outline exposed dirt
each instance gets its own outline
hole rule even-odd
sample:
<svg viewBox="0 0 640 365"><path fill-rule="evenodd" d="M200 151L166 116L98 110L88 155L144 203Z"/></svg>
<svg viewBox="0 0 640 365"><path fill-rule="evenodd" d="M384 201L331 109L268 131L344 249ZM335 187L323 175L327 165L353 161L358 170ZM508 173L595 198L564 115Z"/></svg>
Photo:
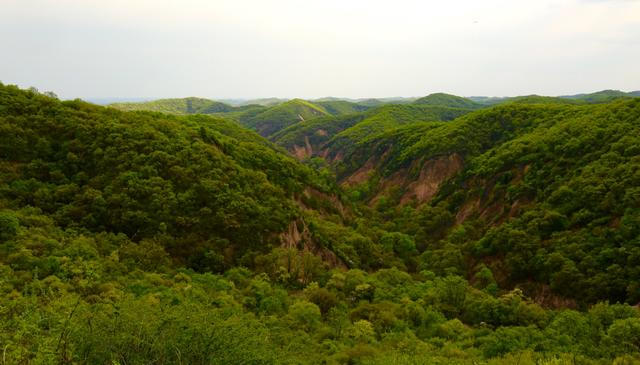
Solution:
<svg viewBox="0 0 640 365"><path fill-rule="evenodd" d="M328 249L320 246L314 242L306 224L302 219L299 219L290 223L286 231L280 234L282 246L286 248L295 248L301 251L308 251L321 258L332 267L336 267L347 268L343 261ZM302 226L302 230L299 230L298 226Z"/></svg>
<svg viewBox="0 0 640 365"><path fill-rule="evenodd" d="M562 297L556 294L554 294L548 285L540 285L536 291L530 294L530 296L534 302L540 305L545 308L564 308L562 309L571 308L577 308L577 304L575 300Z"/></svg>
<svg viewBox="0 0 640 365"><path fill-rule="evenodd" d="M456 224L461 224L465 222L471 215L479 210L480 206L480 198L474 198L466 202L458 211L456 215Z"/></svg>
<svg viewBox="0 0 640 365"><path fill-rule="evenodd" d="M450 155L433 158L425 162L421 169L418 179L407 186L407 190L401 200L402 204L414 199L421 203L429 201L437 192L442 183L452 177L463 168L463 159L459 154L455 153Z"/></svg>
<svg viewBox="0 0 640 365"><path fill-rule="evenodd" d="M381 180L377 189L378 193L369 201L369 205L374 205L380 198L394 188L399 188L405 191L400 201L401 204L405 204L411 201L415 200L419 203L425 203L435 196L443 182L452 177L462 169L463 165L463 160L461 156L455 153L447 156L441 156L430 159L423 164L417 179L412 179L407 168L401 169L397 171L390 176ZM384 160L386 155L392 149L390 148L378 158L374 156L370 157L361 167L348 177L342 181L342 185L351 186L362 183L371 177L379 162Z"/></svg>
<svg viewBox="0 0 640 365"><path fill-rule="evenodd" d="M525 174L530 170L530 164L525 164L513 169L515 173L515 177L511 180L510 184L517 184L521 182L524 178Z"/></svg>
<svg viewBox="0 0 640 365"><path fill-rule="evenodd" d="M369 202L369 206L373 206L387 193L394 188L403 187L406 185L407 176L408 174L407 169L402 169L393 174L389 177L385 179L380 182L379 191Z"/></svg>
<svg viewBox="0 0 640 365"><path fill-rule="evenodd" d="M305 224L305 228L302 233L298 230L297 221L292 221L289 225L286 231L281 234L281 238L282 246L286 248L298 248L299 243L303 242L303 232L305 235L304 240L311 239Z"/></svg>
<svg viewBox="0 0 640 365"><path fill-rule="evenodd" d="M519 215L521 211L523 206L527 204L527 202L523 200L519 199L512 204L512 205L509 212L508 217L509 218L515 217Z"/></svg>
<svg viewBox="0 0 640 365"><path fill-rule="evenodd" d="M308 156L312 156L313 154L313 149L310 143L308 136L305 136L305 147L307 155Z"/></svg>
<svg viewBox="0 0 640 365"><path fill-rule="evenodd" d="M371 156L367 161L367 162L341 183L344 185L351 186L359 184L367 180L371 175L371 174L375 169L377 160L375 156ZM336 155L336 160L338 157Z"/></svg>
<svg viewBox="0 0 640 365"><path fill-rule="evenodd" d="M301 160L313 156L313 148L311 144L310 143L308 136L305 136L305 145L303 146L294 145L292 150L289 152L293 155L298 159Z"/></svg>
<svg viewBox="0 0 640 365"><path fill-rule="evenodd" d="M482 210L479 217L487 222L497 224L501 223L501 219L504 220L503 214L504 210L504 203L499 201L489 205Z"/></svg>
<svg viewBox="0 0 640 365"><path fill-rule="evenodd" d="M308 157L307 150L305 147L294 145L292 150L289 152L294 156L299 160L302 160Z"/></svg>

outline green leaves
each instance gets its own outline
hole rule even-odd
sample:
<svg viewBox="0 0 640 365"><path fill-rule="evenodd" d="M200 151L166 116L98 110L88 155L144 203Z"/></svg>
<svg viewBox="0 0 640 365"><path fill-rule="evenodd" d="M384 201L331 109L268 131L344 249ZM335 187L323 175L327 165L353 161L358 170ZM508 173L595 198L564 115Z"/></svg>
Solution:
<svg viewBox="0 0 640 365"><path fill-rule="evenodd" d="M0 211L0 242L6 241L11 239L15 237L18 232L20 226L17 218L13 212L9 211Z"/></svg>

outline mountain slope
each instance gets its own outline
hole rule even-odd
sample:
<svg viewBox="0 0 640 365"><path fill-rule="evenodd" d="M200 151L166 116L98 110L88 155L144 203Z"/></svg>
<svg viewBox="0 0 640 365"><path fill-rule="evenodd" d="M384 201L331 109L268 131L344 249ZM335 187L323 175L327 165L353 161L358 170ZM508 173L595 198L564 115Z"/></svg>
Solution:
<svg viewBox="0 0 640 365"><path fill-rule="evenodd" d="M357 143L361 143L370 137L377 134L406 124L429 121L450 121L471 111L471 109L455 108L433 105L386 105L378 109L364 120L345 130L335 135L327 145L329 152L329 156L334 157L341 155L347 154Z"/></svg>
<svg viewBox="0 0 640 365"><path fill-rule="evenodd" d="M604 90L596 92L585 94L578 94L574 95L560 96L563 98L578 100L583 101L589 103L604 103L609 102L613 100L623 98L637 97L640 95L634 95L634 92L630 92L628 93L617 90Z"/></svg>
<svg viewBox="0 0 640 365"><path fill-rule="evenodd" d="M532 94L533 95L527 95L511 97L471 97L470 99L479 104L486 106L493 106L506 103L535 104L584 104L585 100L582 100L564 97L560 97L544 96Z"/></svg>
<svg viewBox="0 0 640 365"><path fill-rule="evenodd" d="M415 104L436 105L456 108L460 108L475 109L482 106L470 99L449 94L443 93L434 93L427 96L418 99L414 101Z"/></svg>
<svg viewBox="0 0 640 365"><path fill-rule="evenodd" d="M259 105L263 106L268 107L274 106L285 102L289 99L285 99L272 97L270 98L265 98L253 99L247 100L240 104L240 106L245 105Z"/></svg>
<svg viewBox="0 0 640 365"><path fill-rule="evenodd" d="M298 123L281 130L270 137L270 139L287 150L299 159L302 159L323 153L324 145L334 136L340 132L355 125L366 118L367 113L359 113L336 116L328 116L315 118L304 123Z"/></svg>
<svg viewBox="0 0 640 365"><path fill-rule="evenodd" d="M534 95L530 95L511 97L486 97L478 96L468 98L475 102L484 105L496 105L501 103L510 102L549 103L570 103L574 104L591 103L605 103L622 98L638 97L640 94L636 91L627 93L617 90L603 90L598 92L572 95L566 95L554 97Z"/></svg>
<svg viewBox="0 0 640 365"><path fill-rule="evenodd" d="M634 303L640 301L640 276L636 269L635 256L620 253L636 251L640 236L640 206L635 196L639 183L640 99L599 105L527 104L511 103L471 113L451 122L409 125L386 131L357 145L336 168L342 182L354 186L354 195L372 204L388 206L426 203L432 209L444 209L440 228L449 227L437 235L409 226L404 228L416 236L416 245L426 249L421 256L425 266L442 273L452 269L460 273L473 271L475 264L484 263L492 270L501 286L522 288L542 302L552 303L559 296L574 300L591 302L604 299ZM447 256L465 258L456 263L446 260Z"/></svg>
<svg viewBox="0 0 640 365"><path fill-rule="evenodd" d="M163 99L145 102L131 103L118 103L110 104L109 106L120 110L127 111L143 110L182 115L191 114L207 114L228 112L234 110L233 106L207 99L192 97L187 98Z"/></svg>
<svg viewBox="0 0 640 365"><path fill-rule="evenodd" d="M211 249L218 253L216 265L231 265L245 253L266 251L281 244L281 235L288 231L290 224L303 218L300 201L314 205L305 196L310 192L332 195L330 182L281 152L264 139L232 121L203 115L182 117L150 112L122 112L77 101L63 102L0 84L0 149L1 165L0 202L4 208L17 209L30 206L50 216L61 228L121 234L136 242L150 240L159 244L177 260L199 269L215 264L205 258Z"/></svg>
<svg viewBox="0 0 640 365"><path fill-rule="evenodd" d="M322 101L314 101L314 104L320 106L330 114L333 115L339 115L356 113L365 111L371 107L352 102L341 100L324 100Z"/></svg>
<svg viewBox="0 0 640 365"><path fill-rule="evenodd" d="M256 131L263 136L268 136L277 132L293 124L317 117L329 115L329 112L323 107L301 99L293 99L269 108L257 114L247 118L240 118L240 122L244 125Z"/></svg>
<svg viewBox="0 0 640 365"><path fill-rule="evenodd" d="M358 143L372 135L405 124L426 121L442 121L451 120L472 110L426 105L412 105L408 104L402 105L393 104L374 108L363 113L344 115L333 117L317 118L308 122L296 124L282 130L271 137L274 142L290 151L299 158L314 156L322 156L332 159L344 153L344 149L351 148L354 143Z"/></svg>

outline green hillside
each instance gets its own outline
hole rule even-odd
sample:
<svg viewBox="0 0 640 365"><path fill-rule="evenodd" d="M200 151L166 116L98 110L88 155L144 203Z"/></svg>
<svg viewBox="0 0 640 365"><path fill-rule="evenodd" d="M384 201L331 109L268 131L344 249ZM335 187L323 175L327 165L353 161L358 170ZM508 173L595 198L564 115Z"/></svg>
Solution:
<svg viewBox="0 0 640 365"><path fill-rule="evenodd" d="M325 109L329 114L334 115L339 115L356 113L365 111L371 107L352 102L341 100L326 100L324 101L314 101L315 104Z"/></svg>
<svg viewBox="0 0 640 365"><path fill-rule="evenodd" d="M455 108L461 108L472 109L481 107L481 105L475 102L470 99L449 94L443 93L434 93L427 96L418 99L414 101L415 104L434 105L450 107Z"/></svg>
<svg viewBox="0 0 640 365"><path fill-rule="evenodd" d="M329 112L323 107L301 99L294 99L269 108L257 114L247 118L239 118L242 124L256 131L263 136L269 136L293 124L317 117L329 115Z"/></svg>
<svg viewBox="0 0 640 365"><path fill-rule="evenodd" d="M406 124L429 121L447 121L452 120L471 111L472 110L466 109L432 105L385 105L376 110L369 115L362 121L347 129L335 135L327 145L331 155L334 156L340 153L344 155L358 144L377 134Z"/></svg>
<svg viewBox="0 0 640 365"><path fill-rule="evenodd" d="M148 102L132 103L117 103L111 104L108 106L124 111L152 111L178 115L185 115L200 114L213 115L240 121L244 121L252 118L268 109L268 107L257 104L249 104L237 106L231 106L227 104L207 99L189 97L191 98L173 99L162 99Z"/></svg>
<svg viewBox="0 0 640 365"><path fill-rule="evenodd" d="M449 272L468 273L481 263L490 268L501 286L522 288L527 294L544 300L559 297L580 303L604 300L634 303L640 301L640 277L635 269L635 256L616 252L635 252L640 233L640 207L634 197L640 166L637 149L640 132L640 99L607 104L577 106L558 104L507 104L469 114L448 123L409 125L384 132L357 145L356 149L343 156L337 172L343 181L350 181L361 175L366 166L367 180L356 179L362 184L353 191L361 199L388 206L416 201L427 204L431 209L444 209L441 234L436 236L409 225L409 232L425 238L416 240L416 246L428 248L421 256L431 269L443 274ZM437 256L443 260L440 265L430 260ZM451 262L449 257L460 257L461 261Z"/></svg>
<svg viewBox="0 0 640 365"><path fill-rule="evenodd" d="M583 101L589 103L604 103L612 101L617 99L624 98L638 97L639 95L635 94L632 92L628 93L617 90L603 90L593 93L572 95L566 96L562 96L562 98L572 99L577 100Z"/></svg>
<svg viewBox="0 0 640 365"><path fill-rule="evenodd" d="M241 105L259 105L269 107L277 105L285 102L289 99L285 99L272 97L271 98L267 98L251 99L246 101Z"/></svg>
<svg viewBox="0 0 640 365"><path fill-rule="evenodd" d="M220 102L206 99L190 97L179 99L162 99L148 102L132 103L115 103L108 106L125 111L153 111L179 115L204 114L215 115L236 120L248 127L257 131L264 136L268 136L292 124L321 116L351 114L366 111L370 107L356 103L332 98L319 101L314 103L300 99L285 101L273 99L260 99L251 104L247 104L234 107Z"/></svg>
<svg viewBox="0 0 640 365"><path fill-rule="evenodd" d="M163 99L148 102L130 103L117 103L111 104L108 106L125 111L132 111L141 110L154 111L166 113L182 115L191 114L207 114L229 112L233 110L234 108L226 104L207 99L192 97L187 98Z"/></svg>
<svg viewBox="0 0 640 365"><path fill-rule="evenodd" d="M278 151L268 142L234 122L202 115L182 117L147 112L125 113L76 101L62 103L2 86L1 104L3 131L0 149L3 160L2 198L6 207L17 208L29 206L53 218L53 222L61 227L98 232L121 233L138 241L147 240L162 242L174 257L189 262L195 262L210 249L225 251L224 247L233 247L234 254L224 258L230 265L247 250L262 250L279 241L277 235L301 215L294 200L308 188L329 192L326 184L313 171Z"/></svg>
<svg viewBox="0 0 640 365"><path fill-rule="evenodd" d="M388 105L360 113L332 116L322 107L295 99L275 116L307 111L307 118L274 135L276 142L288 148L301 136L318 135L327 159L313 158L302 164L271 142L233 120L217 116L119 110L78 101L66 101L0 84L0 342L2 364L503 364L633 364L640 359L640 261L640 99L618 100L608 104L510 103L476 111L432 105Z"/></svg>
<svg viewBox="0 0 640 365"><path fill-rule="evenodd" d="M554 97L534 95L530 95L513 97L484 97L480 96L470 97L470 99L477 103L485 105L495 105L507 102L533 102L542 103L546 102L553 103L571 103L575 104L588 103L605 103L622 98L640 97L640 92L636 91L627 93L617 90L603 90L598 92Z"/></svg>
<svg viewBox="0 0 640 365"><path fill-rule="evenodd" d="M424 121L430 121L451 120L470 111L468 110L428 105L398 105L394 104L373 108L363 113L350 114L333 117L316 118L308 122L295 124L282 130L270 137L275 143L298 155L298 157L307 157L328 152L333 156L344 153L343 149L351 148L354 143L358 143L369 136L405 124Z"/></svg>
<svg viewBox="0 0 640 365"><path fill-rule="evenodd" d="M385 102L381 100L373 98L368 98L370 99L362 99L357 101L358 104L369 107L374 107L379 106L385 104Z"/></svg>
<svg viewBox="0 0 640 365"><path fill-rule="evenodd" d="M208 113L211 115L217 116L225 118L232 119L238 121L246 120L251 118L259 114L268 109L268 107L256 104L249 104L247 105L236 106L232 108L234 109L224 112Z"/></svg>
<svg viewBox="0 0 640 365"><path fill-rule="evenodd" d="M270 137L275 143L289 150L297 145L301 145L305 143L305 139L309 139L312 145L317 146L321 146L338 133L360 122L375 112L372 111L368 113L359 113L334 116L328 116L315 118L304 123L298 123L281 130Z"/></svg>
<svg viewBox="0 0 640 365"><path fill-rule="evenodd" d="M586 103L582 100L565 98L559 97L555 97L535 95L528 95L524 96L521 96L503 99L502 103L507 103L530 104L573 104L573 105Z"/></svg>

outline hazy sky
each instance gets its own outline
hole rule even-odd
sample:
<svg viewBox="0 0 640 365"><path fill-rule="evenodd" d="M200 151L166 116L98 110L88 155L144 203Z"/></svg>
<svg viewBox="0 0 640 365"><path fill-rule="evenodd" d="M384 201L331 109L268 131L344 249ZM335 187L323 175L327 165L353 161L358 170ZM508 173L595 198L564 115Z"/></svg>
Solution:
<svg viewBox="0 0 640 365"><path fill-rule="evenodd" d="M422 1L331 0L313 1L289 0L0 0L0 82L54 91L63 98L88 97L171 97L198 96L216 98L293 97L313 98L331 95L349 97L416 96L440 91L463 95L566 94L612 88L629 91L640 89L640 0L599 0L518 1L514 0Z"/></svg>

